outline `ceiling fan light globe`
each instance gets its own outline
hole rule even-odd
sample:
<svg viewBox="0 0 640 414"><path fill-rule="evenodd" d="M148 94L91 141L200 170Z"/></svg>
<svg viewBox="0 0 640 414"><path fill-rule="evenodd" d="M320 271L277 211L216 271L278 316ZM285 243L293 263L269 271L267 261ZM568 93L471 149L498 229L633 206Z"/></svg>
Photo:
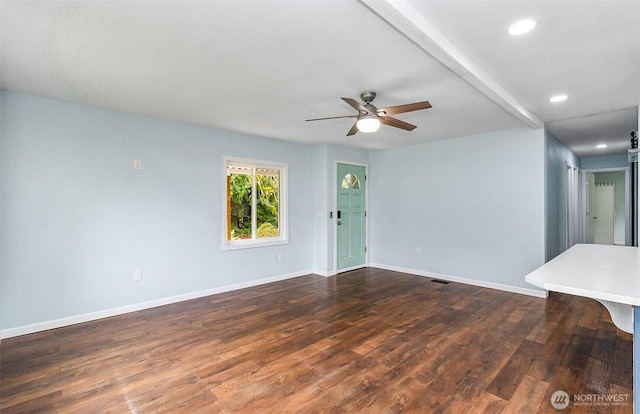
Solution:
<svg viewBox="0 0 640 414"><path fill-rule="evenodd" d="M373 116L363 116L358 119L357 123L357 127L359 131L365 133L369 133L374 132L378 130L380 126L380 121L377 117Z"/></svg>

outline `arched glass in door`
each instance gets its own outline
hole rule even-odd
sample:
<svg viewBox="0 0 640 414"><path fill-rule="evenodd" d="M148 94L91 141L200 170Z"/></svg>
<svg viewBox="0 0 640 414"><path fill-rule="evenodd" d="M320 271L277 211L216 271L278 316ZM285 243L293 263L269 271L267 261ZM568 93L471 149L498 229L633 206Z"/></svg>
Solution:
<svg viewBox="0 0 640 414"><path fill-rule="evenodd" d="M356 174L349 173L344 176L341 186L344 189L359 189L360 187L360 181Z"/></svg>

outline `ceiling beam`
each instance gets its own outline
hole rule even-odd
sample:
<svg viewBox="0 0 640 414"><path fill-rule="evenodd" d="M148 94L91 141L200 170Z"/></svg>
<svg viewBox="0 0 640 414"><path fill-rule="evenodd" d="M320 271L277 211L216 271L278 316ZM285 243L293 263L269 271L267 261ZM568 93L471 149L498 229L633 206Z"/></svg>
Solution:
<svg viewBox="0 0 640 414"><path fill-rule="evenodd" d="M494 80L459 50L437 30L416 10L406 0L357 0L363 5L422 50L437 60L512 115L530 127L538 129L543 127L544 123L534 114L529 111Z"/></svg>

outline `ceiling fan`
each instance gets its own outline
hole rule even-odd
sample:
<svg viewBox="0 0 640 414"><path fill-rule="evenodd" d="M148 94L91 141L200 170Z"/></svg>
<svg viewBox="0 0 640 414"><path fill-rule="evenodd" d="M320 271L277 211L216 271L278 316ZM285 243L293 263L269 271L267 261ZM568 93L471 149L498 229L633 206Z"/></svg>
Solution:
<svg viewBox="0 0 640 414"><path fill-rule="evenodd" d="M359 131L367 133L376 131L379 127L381 123L387 125L409 131L412 131L416 126L391 116L392 115L431 108L431 104L427 101L424 101L378 109L371 102L376 98L376 93L372 91L365 91L360 94L363 104L351 98L340 98L359 112L357 115L340 116L309 119L305 121L313 121L344 118L357 118L356 122L347 133L347 137L353 135Z"/></svg>

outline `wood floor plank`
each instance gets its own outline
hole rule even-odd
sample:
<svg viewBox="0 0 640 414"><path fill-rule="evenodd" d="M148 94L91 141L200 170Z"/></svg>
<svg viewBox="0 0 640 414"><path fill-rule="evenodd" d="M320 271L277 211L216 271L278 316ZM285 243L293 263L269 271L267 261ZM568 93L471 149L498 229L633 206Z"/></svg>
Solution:
<svg viewBox="0 0 640 414"><path fill-rule="evenodd" d="M410 377L404 379L397 387L391 387L385 392L375 396L375 399L372 403L372 407L376 407L379 411L377 412L394 413L400 413L412 411L408 407L416 400L420 400L424 395L426 387L418 381Z"/></svg>
<svg viewBox="0 0 640 414"><path fill-rule="evenodd" d="M538 412L541 405L545 403L543 400L546 394L550 384L546 382L525 375L512 396L509 400L509 402L505 407L506 412L516 414Z"/></svg>
<svg viewBox="0 0 640 414"><path fill-rule="evenodd" d="M6 340L0 341L0 412L85 413L180 413L328 413L482 413L551 412L550 395L559 388L569 393L631 394L632 337L615 329L605 309L595 301L553 293L547 300L455 283L434 283L428 278L377 269L362 269L328 278L310 275ZM599 412L596 408L574 407L566 412ZM630 406L616 406L612 412L630 413Z"/></svg>
<svg viewBox="0 0 640 414"><path fill-rule="evenodd" d="M585 365L592 349L596 331L580 326L576 326L568 344L566 351L560 363L561 365L578 370Z"/></svg>
<svg viewBox="0 0 640 414"><path fill-rule="evenodd" d="M610 387L612 366L610 362L591 357L587 357L583 379L583 381L586 385L587 389L593 392L605 394Z"/></svg>
<svg viewBox="0 0 640 414"><path fill-rule="evenodd" d="M549 325L549 329L553 329L553 332L545 343L542 350L542 354L533 364L528 374L538 379L549 382L564 358L570 346L572 340L572 336L577 326L575 322L578 317L582 315L579 309L567 305L571 303L566 295L552 294L548 299L551 303L545 306L545 317L550 319L553 323ZM576 298L578 303L583 298ZM585 341L590 339L584 338Z"/></svg>
<svg viewBox="0 0 640 414"><path fill-rule="evenodd" d="M477 398L473 400L468 406L470 408L469 411L460 411L462 412L493 413L509 413L505 409L507 402L504 400L490 393L484 392Z"/></svg>
<svg viewBox="0 0 640 414"><path fill-rule="evenodd" d="M549 339L557 329L557 323L546 318L547 317L542 317L529 333L526 339L544 344L546 344Z"/></svg>
<svg viewBox="0 0 640 414"><path fill-rule="evenodd" d="M523 379L525 374L541 352L543 345L539 343L531 341L525 339L517 349L507 363L488 387L487 391L505 400L510 400L513 394Z"/></svg>
<svg viewBox="0 0 640 414"><path fill-rule="evenodd" d="M633 335L618 330L612 365L611 383L623 388L632 389L633 351Z"/></svg>
<svg viewBox="0 0 640 414"><path fill-rule="evenodd" d="M486 400L488 395L493 395L486 392L488 386L507 363L517 348L517 345L503 339L496 339L483 348L481 352L481 362L474 367L468 373L451 393L454 400L471 402L479 399ZM501 402L507 400L497 397ZM490 398L487 403L494 400Z"/></svg>
<svg viewBox="0 0 640 414"><path fill-rule="evenodd" d="M582 393L589 392L581 381L581 376L582 372L574 369L562 366L558 366L551 377L550 376L549 386L545 395L542 399L541 405L539 407L538 412L543 413L557 413L558 411L551 404L551 398L554 393L558 391L564 391L572 398L573 395Z"/></svg>

